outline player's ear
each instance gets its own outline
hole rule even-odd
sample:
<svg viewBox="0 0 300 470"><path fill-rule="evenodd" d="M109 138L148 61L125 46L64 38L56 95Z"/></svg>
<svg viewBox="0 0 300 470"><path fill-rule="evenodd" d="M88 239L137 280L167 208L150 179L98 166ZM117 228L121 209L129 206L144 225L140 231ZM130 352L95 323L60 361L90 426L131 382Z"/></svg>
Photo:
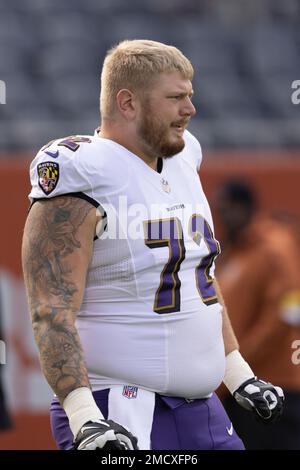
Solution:
<svg viewBox="0 0 300 470"><path fill-rule="evenodd" d="M122 89L117 93L116 100L118 109L125 119L129 120L133 120L135 118L137 109L136 106L136 102L134 93L127 89Z"/></svg>

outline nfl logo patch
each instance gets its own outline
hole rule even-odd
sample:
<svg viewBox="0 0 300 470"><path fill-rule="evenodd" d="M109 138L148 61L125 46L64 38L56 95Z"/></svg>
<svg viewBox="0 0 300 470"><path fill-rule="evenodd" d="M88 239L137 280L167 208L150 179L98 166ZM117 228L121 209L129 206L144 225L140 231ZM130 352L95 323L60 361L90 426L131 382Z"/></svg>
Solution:
<svg viewBox="0 0 300 470"><path fill-rule="evenodd" d="M56 188L59 178L59 167L58 163L54 162L42 162L37 167L38 179L38 183L43 192L48 195Z"/></svg>
<svg viewBox="0 0 300 470"><path fill-rule="evenodd" d="M122 395L127 398L129 399L133 399L137 397L138 387L132 386L124 386L123 389Z"/></svg>

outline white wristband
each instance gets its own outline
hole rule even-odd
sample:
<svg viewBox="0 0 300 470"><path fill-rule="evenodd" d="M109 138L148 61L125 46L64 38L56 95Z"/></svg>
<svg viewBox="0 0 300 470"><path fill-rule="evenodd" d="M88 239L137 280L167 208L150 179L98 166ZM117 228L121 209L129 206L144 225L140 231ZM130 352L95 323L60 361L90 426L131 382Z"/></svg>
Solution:
<svg viewBox="0 0 300 470"><path fill-rule="evenodd" d="M243 358L238 350L234 350L226 356L225 373L223 381L226 386L232 394L237 390L242 383L251 378L255 377L255 375L247 362Z"/></svg>
<svg viewBox="0 0 300 470"><path fill-rule="evenodd" d="M71 430L75 439L80 429L86 422L91 421L99 420L104 418L100 410L97 406L93 397L91 390L87 387L81 387L72 391L65 399L63 403L63 407L68 417Z"/></svg>

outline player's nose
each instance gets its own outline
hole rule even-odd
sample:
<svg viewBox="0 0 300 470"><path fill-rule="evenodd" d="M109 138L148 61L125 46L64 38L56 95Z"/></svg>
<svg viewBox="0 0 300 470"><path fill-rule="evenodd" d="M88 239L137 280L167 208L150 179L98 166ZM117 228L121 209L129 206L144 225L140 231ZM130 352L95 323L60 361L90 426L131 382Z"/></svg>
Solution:
<svg viewBox="0 0 300 470"><path fill-rule="evenodd" d="M183 106L181 112L182 115L186 115L191 117L195 115L196 113L196 109L192 102L190 98L188 97Z"/></svg>

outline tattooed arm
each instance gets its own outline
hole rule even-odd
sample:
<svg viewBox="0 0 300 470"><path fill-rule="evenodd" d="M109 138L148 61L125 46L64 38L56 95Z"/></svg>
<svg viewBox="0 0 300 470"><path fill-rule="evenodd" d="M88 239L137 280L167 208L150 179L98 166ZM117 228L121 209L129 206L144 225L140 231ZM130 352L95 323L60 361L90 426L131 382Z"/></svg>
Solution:
<svg viewBox="0 0 300 470"><path fill-rule="evenodd" d="M39 201L34 204L27 219L24 232L22 251L22 258L24 275L35 339L39 349L41 366L46 379L61 403L70 392L80 387L89 387L89 383L81 344L75 325L76 315L81 305L84 291L87 270L92 254L93 241L97 219L96 210L88 201L68 196L62 196L51 199Z"/></svg>
<svg viewBox="0 0 300 470"><path fill-rule="evenodd" d="M75 325L76 315L81 305L85 286L86 274L91 257L95 229L100 217L94 207L84 200L66 196L61 196L52 199L36 202L30 212L25 226L22 250L23 269L35 337L39 350L42 369L47 380L63 406L69 420L69 425L74 437L74 445L76 449L91 450L104 447L108 444L110 450L137 449L137 440L128 430L111 420L105 420L91 393L83 352Z"/></svg>

